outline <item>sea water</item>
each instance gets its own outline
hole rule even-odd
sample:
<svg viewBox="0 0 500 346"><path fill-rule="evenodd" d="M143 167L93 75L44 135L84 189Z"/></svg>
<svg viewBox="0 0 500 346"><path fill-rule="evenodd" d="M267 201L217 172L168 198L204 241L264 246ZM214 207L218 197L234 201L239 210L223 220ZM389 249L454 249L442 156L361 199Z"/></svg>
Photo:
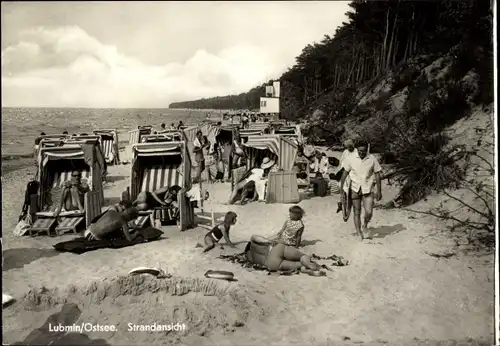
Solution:
<svg viewBox="0 0 500 346"><path fill-rule="evenodd" d="M63 108L2 108L2 158L29 155L33 153L34 140L43 132L47 134L59 134L67 130L69 134L76 133L91 133L95 128L106 129L114 129L118 131L120 143L128 142L128 131L135 128L139 125L150 125L159 129L161 124L165 123L167 127L172 123L176 124L181 120L186 124L195 124L200 122L208 111L194 110L160 109L107 109ZM221 112L217 111L210 111L213 119Z"/></svg>

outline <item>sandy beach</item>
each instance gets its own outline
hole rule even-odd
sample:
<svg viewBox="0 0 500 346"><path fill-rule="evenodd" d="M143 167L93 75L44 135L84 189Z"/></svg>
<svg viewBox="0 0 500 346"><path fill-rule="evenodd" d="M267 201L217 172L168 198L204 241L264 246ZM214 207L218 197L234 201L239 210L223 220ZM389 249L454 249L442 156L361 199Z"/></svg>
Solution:
<svg viewBox="0 0 500 346"><path fill-rule="evenodd" d="M335 214L338 196L305 199L299 203L306 211L302 251L308 254L344 256L351 263L345 267L334 267L325 279L302 275L288 276L269 276L262 272L249 270L217 258L221 254L240 253L252 234L269 235L277 232L285 219L290 205L254 203L244 206L223 206L229 195L229 183L206 185L211 196L205 208L220 215L231 209L238 214L238 223L231 232L238 249L217 248L203 256L195 246L197 241L206 231L200 227L180 233L176 227L164 227L165 236L161 240L128 248L99 250L79 255L57 252L51 248L55 243L71 239L73 235L14 238L12 231L16 223L26 182L34 175L34 168L25 168L2 176L3 252L5 260L3 271L3 292L11 294L18 301L3 310L3 336L6 343L21 341L33 330L40 327L50 314L60 311L63 303L75 302L82 312L77 322L112 324L118 327L116 332L86 332L91 339L103 339L111 345L140 344L183 344L254 345L266 342L273 345L380 344L408 345L427 344L446 345L454 339L473 345L467 339L491 344L493 316L493 255L468 255L456 249L455 241L443 231L445 226L435 219L399 210L376 209L371 228L374 239L362 241L355 235L352 220L344 224L340 214ZM199 293L173 294L170 287L183 280L211 281L203 278L203 274L209 269L232 271L238 281L229 283L219 281L212 283L218 293L210 297ZM129 182L130 165L109 166L110 181L104 189L107 203L115 203ZM167 333L127 332L127 323L148 324L153 323L185 323L188 331ZM174 276L157 288L159 279L122 277L133 268L140 266L160 266ZM397 191L385 185L382 205L393 198ZM455 253L451 258L434 258L429 253Z"/></svg>
<svg viewBox="0 0 500 346"><path fill-rule="evenodd" d="M497 302L498 273L497 154L495 130L497 78L494 1L269 1L265 2L119 1L42 2L2 1L2 109L1 144L3 344L25 345L316 346L370 345L381 346L489 346L500 343ZM355 208L344 222L350 195ZM298 201L298 207L267 201ZM260 243L253 235L270 239L272 244ZM332 180L340 180L348 195ZM201 208L190 209L196 199ZM115 205L115 212L102 213Z"/></svg>

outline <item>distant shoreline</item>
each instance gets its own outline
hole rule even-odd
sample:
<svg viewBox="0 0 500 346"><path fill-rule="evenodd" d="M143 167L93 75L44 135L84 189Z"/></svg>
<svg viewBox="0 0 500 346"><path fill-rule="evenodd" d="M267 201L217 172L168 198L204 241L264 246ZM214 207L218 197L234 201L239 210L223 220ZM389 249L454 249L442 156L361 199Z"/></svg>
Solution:
<svg viewBox="0 0 500 346"><path fill-rule="evenodd" d="M31 109L54 110L63 110L61 109L70 110L79 110L83 109L90 110L115 110L113 109L122 110L175 110L196 111L201 111L199 112L207 111L211 111L213 112L218 111L222 112L230 110L218 109L202 109L180 108L170 108L166 107L156 108L146 108L148 107L140 108L141 107L134 108L112 107L98 108L100 107L10 107L2 106L2 108L7 110L12 109Z"/></svg>

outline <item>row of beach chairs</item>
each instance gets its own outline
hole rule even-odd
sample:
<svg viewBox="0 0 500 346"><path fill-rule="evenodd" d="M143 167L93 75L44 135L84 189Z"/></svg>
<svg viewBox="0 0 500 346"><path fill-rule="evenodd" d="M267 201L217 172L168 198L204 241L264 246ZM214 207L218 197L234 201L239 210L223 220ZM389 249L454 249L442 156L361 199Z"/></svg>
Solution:
<svg viewBox="0 0 500 346"><path fill-rule="evenodd" d="M29 196L31 214L34 220L32 231L40 233L55 230L57 235L67 231L77 233L79 229L89 226L94 218L101 214L104 204L103 182L107 165L120 162L118 152L118 134L112 130L95 130L92 135L80 136L47 136L40 141L37 155L39 190L36 195ZM141 191L155 191L161 187L177 185L182 188L178 196L180 212L179 229L184 230L194 226L196 219L209 222L203 225L208 228L213 227L216 221L213 213L203 213L196 215L191 203L186 194L192 187L191 173L192 167L190 146L193 140L189 140L198 129L217 140L219 134L225 132L223 127L208 123L201 126L193 126L181 131L167 130L151 135L152 127L139 127L131 132L128 149L131 161L130 184L126 191L122 194L123 198L134 200ZM261 159L266 156L276 160L283 172L269 181L267 200L271 202L290 202L298 199L297 182L293 172L297 154L297 144L288 136L284 134L257 135L247 134L245 149L249 158L247 170L251 168ZM71 178L71 171L80 170L89 183L90 190L85 196L85 213L69 212L61 213L59 220L54 219L53 206L48 205L52 198L51 193ZM133 223L132 227L146 227L154 210L143 212ZM233 182L243 175L242 167L233 173Z"/></svg>

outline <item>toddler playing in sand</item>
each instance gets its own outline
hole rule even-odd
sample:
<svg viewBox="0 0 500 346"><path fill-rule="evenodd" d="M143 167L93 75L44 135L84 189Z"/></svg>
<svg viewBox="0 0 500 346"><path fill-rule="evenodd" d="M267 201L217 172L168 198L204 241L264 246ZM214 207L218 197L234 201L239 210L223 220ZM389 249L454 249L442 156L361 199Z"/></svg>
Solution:
<svg viewBox="0 0 500 346"><path fill-rule="evenodd" d="M284 244L290 246L299 247L304 229L304 225L302 221L302 218L304 214L304 210L300 207L296 205L297 206L292 206L289 210L289 219L285 221L283 226L274 239L276 241Z"/></svg>
<svg viewBox="0 0 500 346"><path fill-rule="evenodd" d="M216 243L217 243L224 237L225 241L230 247L235 248L235 245L231 241L229 237L229 232L232 225L236 224L237 218L237 214L231 211L225 214L224 222L216 226L210 231L205 235L203 243L204 243L204 246L203 252L207 252L214 248ZM198 243L197 247L203 247L203 245L199 244Z"/></svg>

